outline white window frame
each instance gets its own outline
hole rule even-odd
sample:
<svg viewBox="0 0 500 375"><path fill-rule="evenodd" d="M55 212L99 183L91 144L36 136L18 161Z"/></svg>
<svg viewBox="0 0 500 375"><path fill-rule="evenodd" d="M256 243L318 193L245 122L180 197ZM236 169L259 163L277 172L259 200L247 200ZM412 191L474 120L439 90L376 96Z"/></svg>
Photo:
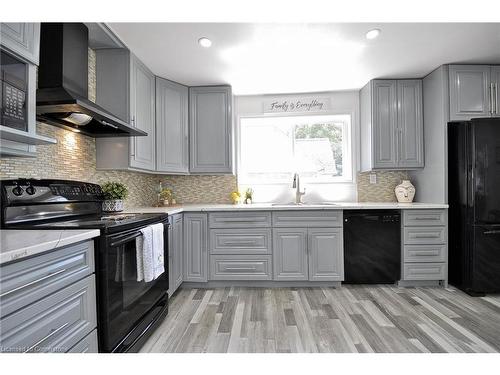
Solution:
<svg viewBox="0 0 500 375"><path fill-rule="evenodd" d="M348 125L344 123L343 134L343 150L345 146L345 153L342 157L346 157L350 163L350 168L346 168L343 176L330 177L323 180L303 178L304 183L316 185L335 184L351 184L355 183L356 167L356 159L354 153L354 138L355 114L348 110L342 111L315 113L301 113L287 114L283 113L269 114L241 115L237 117L236 142L236 171L238 179L238 183L244 185L289 185L288 181L277 180L259 183L247 180L242 180L241 165L242 165L241 156L241 127L242 119L254 118L293 117L316 117L321 118L335 116L349 116L350 120Z"/></svg>

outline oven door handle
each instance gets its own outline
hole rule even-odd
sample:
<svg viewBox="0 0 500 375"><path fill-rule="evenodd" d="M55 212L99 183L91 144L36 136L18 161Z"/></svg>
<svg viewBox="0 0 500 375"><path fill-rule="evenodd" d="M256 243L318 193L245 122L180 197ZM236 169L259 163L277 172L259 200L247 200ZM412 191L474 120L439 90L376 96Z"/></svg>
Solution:
<svg viewBox="0 0 500 375"><path fill-rule="evenodd" d="M132 234L125 237L126 238L120 238L119 240L110 243L110 247L114 247L119 246L136 238L142 235L142 232L139 231Z"/></svg>

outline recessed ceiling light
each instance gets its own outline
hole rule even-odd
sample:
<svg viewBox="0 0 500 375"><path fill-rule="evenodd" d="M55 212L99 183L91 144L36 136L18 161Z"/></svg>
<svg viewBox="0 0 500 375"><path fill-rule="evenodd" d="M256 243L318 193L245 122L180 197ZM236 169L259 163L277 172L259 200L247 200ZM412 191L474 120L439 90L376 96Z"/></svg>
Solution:
<svg viewBox="0 0 500 375"><path fill-rule="evenodd" d="M371 29L373 30L369 30L366 34L366 38L370 40L377 38L381 32L381 30L379 29Z"/></svg>
<svg viewBox="0 0 500 375"><path fill-rule="evenodd" d="M209 39L205 37L203 37L199 39L198 42L200 45L201 46L205 48L209 48L212 44L212 41Z"/></svg>

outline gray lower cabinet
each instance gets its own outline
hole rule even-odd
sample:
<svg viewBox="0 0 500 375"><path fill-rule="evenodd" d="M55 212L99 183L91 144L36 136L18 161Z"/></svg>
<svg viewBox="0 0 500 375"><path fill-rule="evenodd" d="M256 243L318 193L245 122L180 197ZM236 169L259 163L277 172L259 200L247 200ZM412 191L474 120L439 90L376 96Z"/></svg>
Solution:
<svg viewBox="0 0 500 375"><path fill-rule="evenodd" d="M189 165L188 122L188 87L157 77L156 79L156 171L160 172L180 174L187 174L189 171Z"/></svg>
<svg viewBox="0 0 500 375"><path fill-rule="evenodd" d="M208 241L207 236L208 232L207 215L202 213L184 213L184 272L183 279L187 282L206 282L208 279Z"/></svg>
<svg viewBox="0 0 500 375"><path fill-rule="evenodd" d="M210 280L272 280L273 275L272 264L272 255L210 255Z"/></svg>
<svg viewBox="0 0 500 375"><path fill-rule="evenodd" d="M421 80L372 80L360 91L361 121L361 170L408 169L423 168L424 162L422 84Z"/></svg>
<svg viewBox="0 0 500 375"><path fill-rule="evenodd" d="M434 281L447 280L447 266L448 262L447 249L447 210L418 209L420 210L404 210L402 216L403 220L402 224L402 280L407 282L410 281Z"/></svg>
<svg viewBox="0 0 500 375"><path fill-rule="evenodd" d="M219 174L229 174L233 173L233 156L232 149L233 145L232 128L232 95L230 86L210 86L206 87L189 87L189 125L190 147L190 173L208 174L212 173Z"/></svg>
<svg viewBox="0 0 500 375"><path fill-rule="evenodd" d="M309 281L344 281L343 243L343 228L311 228L308 231L309 274Z"/></svg>
<svg viewBox="0 0 500 375"><path fill-rule="evenodd" d="M307 242L307 228L273 228L273 258L274 280L281 281L287 281L308 280L308 265Z"/></svg>
<svg viewBox="0 0 500 375"><path fill-rule="evenodd" d="M169 217L169 239L168 237L169 245L169 296L172 296L182 283L183 281L183 261L184 245L183 228L183 214L176 214Z"/></svg>
<svg viewBox="0 0 500 375"><path fill-rule="evenodd" d="M91 275L37 302L15 312L1 319L1 351L28 352L67 352L96 327L96 313L95 276Z"/></svg>
<svg viewBox="0 0 500 375"><path fill-rule="evenodd" d="M98 351L98 342L97 331L95 328L93 331L84 338L77 344L69 350L69 353L97 353Z"/></svg>
<svg viewBox="0 0 500 375"><path fill-rule="evenodd" d="M450 120L462 121L477 117L487 117L500 115L500 110L498 107L498 67L486 65L449 65L449 72L450 98Z"/></svg>
<svg viewBox="0 0 500 375"><path fill-rule="evenodd" d="M36 65L40 64L39 63L40 33L40 23L0 23L0 38L2 46L17 55Z"/></svg>
<svg viewBox="0 0 500 375"><path fill-rule="evenodd" d="M100 138L96 139L96 163L98 169L129 169L149 171L156 171L156 138L155 115L155 77L143 63L129 51L124 49L101 49L96 51L96 102L104 108L135 127L147 133L149 135L136 137Z"/></svg>
<svg viewBox="0 0 500 375"><path fill-rule="evenodd" d="M95 335L97 320L93 241L87 241L3 265L0 269L0 352L97 352L97 339Z"/></svg>

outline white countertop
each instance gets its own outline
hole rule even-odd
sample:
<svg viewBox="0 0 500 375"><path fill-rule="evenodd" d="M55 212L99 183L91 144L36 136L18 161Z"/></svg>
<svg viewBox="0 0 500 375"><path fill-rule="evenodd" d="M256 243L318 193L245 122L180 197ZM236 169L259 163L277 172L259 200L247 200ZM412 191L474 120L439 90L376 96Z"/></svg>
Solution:
<svg viewBox="0 0 500 375"><path fill-rule="evenodd" d="M167 213L170 215L183 212L194 212L225 211L268 211L275 210L279 211L288 210L334 210L357 209L443 209L448 208L448 204L420 203L374 202L336 202L335 205L325 204L283 205L278 205L270 203L240 204L235 205L227 204L190 204L161 207L140 207L128 209L123 213Z"/></svg>
<svg viewBox="0 0 500 375"><path fill-rule="evenodd" d="M100 231L96 229L91 230L0 230L0 264L9 262L38 254L68 245L96 237L100 236Z"/></svg>

